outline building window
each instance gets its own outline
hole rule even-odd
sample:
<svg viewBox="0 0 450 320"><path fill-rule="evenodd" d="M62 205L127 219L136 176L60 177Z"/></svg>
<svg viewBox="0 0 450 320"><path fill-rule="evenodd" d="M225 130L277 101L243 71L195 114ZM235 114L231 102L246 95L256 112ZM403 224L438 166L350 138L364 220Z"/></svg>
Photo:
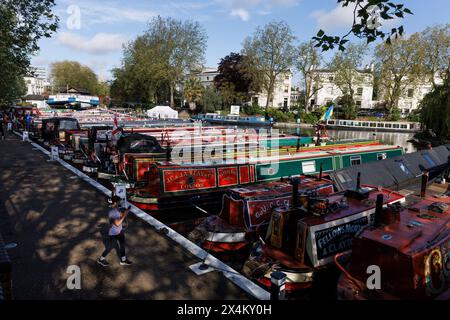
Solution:
<svg viewBox="0 0 450 320"><path fill-rule="evenodd" d="M359 88L357 88L356 96L357 94L357 96L361 96L363 93L363 88L361 87Z"/></svg>
<svg viewBox="0 0 450 320"><path fill-rule="evenodd" d="M361 156L351 156L350 158L350 162L351 166L353 166L360 165L361 163Z"/></svg>
<svg viewBox="0 0 450 320"><path fill-rule="evenodd" d="M335 81L334 80L334 77L332 76L331 76L327 79L331 82Z"/></svg>
<svg viewBox="0 0 450 320"><path fill-rule="evenodd" d="M207 79L208 82L210 80L208 76Z"/></svg>
<svg viewBox="0 0 450 320"><path fill-rule="evenodd" d="M383 160L387 158L387 154L385 153L378 153L377 156L377 160Z"/></svg>
<svg viewBox="0 0 450 320"><path fill-rule="evenodd" d="M414 96L414 89L408 89L408 94L407 92L408 98L413 98Z"/></svg>
<svg viewBox="0 0 450 320"><path fill-rule="evenodd" d="M356 103L356 106L361 107L362 102L358 100L359 101L354 102Z"/></svg>

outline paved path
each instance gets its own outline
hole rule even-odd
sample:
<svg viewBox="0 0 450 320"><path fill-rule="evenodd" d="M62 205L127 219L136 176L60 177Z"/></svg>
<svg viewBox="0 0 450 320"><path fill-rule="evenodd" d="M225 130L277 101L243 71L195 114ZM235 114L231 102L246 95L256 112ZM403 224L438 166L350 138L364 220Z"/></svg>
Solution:
<svg viewBox="0 0 450 320"><path fill-rule="evenodd" d="M189 265L198 262L198 259L135 217L129 217L129 225L126 231L128 255L135 265L125 267L119 265L118 258L114 250L108 258L111 266L104 268L97 264L96 260L103 250L102 235L106 232L108 225L107 214L108 208L107 199L86 183L75 177L72 173L55 163L47 162L48 158L39 151L33 150L31 144L20 141L16 136L10 136L5 140L0 142L0 230L6 242L18 242L18 247L9 250L13 271L13 292L16 299L203 299L248 299L248 296L219 272L214 272L198 277L188 269ZM77 265L81 267L82 281L82 290L67 290L66 281L69 275L66 271L69 265Z"/></svg>

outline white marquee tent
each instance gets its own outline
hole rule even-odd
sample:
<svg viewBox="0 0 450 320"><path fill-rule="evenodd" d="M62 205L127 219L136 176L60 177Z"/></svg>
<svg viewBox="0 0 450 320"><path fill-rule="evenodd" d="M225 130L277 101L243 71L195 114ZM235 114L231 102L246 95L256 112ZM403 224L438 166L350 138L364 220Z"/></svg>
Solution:
<svg viewBox="0 0 450 320"><path fill-rule="evenodd" d="M147 111L147 116L154 118L161 119L177 119L178 117L178 112L168 106L155 106L155 107Z"/></svg>

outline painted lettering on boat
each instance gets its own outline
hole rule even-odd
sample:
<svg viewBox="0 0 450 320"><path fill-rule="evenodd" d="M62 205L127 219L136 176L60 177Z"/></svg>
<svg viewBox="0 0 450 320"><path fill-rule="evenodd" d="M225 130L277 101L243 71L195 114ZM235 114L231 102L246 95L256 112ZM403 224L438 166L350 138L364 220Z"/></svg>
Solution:
<svg viewBox="0 0 450 320"><path fill-rule="evenodd" d="M337 253L344 252L351 249L353 237L362 227L366 226L369 222L368 217L366 216L341 225L334 226L323 230L316 231L315 234L317 250L317 256L319 260L332 256Z"/></svg>
<svg viewBox="0 0 450 320"><path fill-rule="evenodd" d="M219 187L237 185L238 183L238 168L236 167L229 167L225 168L218 168L219 183Z"/></svg>
<svg viewBox="0 0 450 320"><path fill-rule="evenodd" d="M164 188L165 192L174 192L179 191L201 189L212 188L216 187L216 175L214 169L187 169L183 170L163 170L163 174Z"/></svg>

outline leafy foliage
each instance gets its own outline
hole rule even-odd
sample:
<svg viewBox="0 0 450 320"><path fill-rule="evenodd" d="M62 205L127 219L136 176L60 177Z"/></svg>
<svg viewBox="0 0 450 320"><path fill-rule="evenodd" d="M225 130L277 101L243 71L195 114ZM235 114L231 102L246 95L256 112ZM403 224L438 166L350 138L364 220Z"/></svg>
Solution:
<svg viewBox="0 0 450 320"><path fill-rule="evenodd" d="M348 36L353 35L361 39L365 39L368 44L380 38L389 43L393 40L404 34L404 27L400 26L393 28L389 31L382 31L379 27L383 22L391 20L395 18L404 18L406 14L412 14L411 10L407 8L402 4L392 0L337 0L337 3L344 7L352 6L353 10L353 23L350 30L344 36L333 36L329 35L323 30L319 30L313 39L316 43L316 47L320 47L324 52L337 47L340 51L344 51L349 41Z"/></svg>
<svg viewBox="0 0 450 320"><path fill-rule="evenodd" d="M191 110L195 110L196 108L196 103L200 101L202 97L204 89L198 78L194 77L190 77L185 81L184 86L184 95L190 106Z"/></svg>
<svg viewBox="0 0 450 320"><path fill-rule="evenodd" d="M23 76L29 73L30 56L35 53L39 50L38 41L42 38L50 37L52 33L56 31L58 24L58 18L53 14L52 9L54 5L54 0L44 0L40 1L26 0L1 0L0 5L0 60L2 64L2 75L0 78L0 105L8 105L20 96L24 94L24 89Z"/></svg>
<svg viewBox="0 0 450 320"><path fill-rule="evenodd" d="M206 33L203 28L198 22L177 20L169 17L165 19L159 16L150 21L148 29L124 48L122 67L113 71L114 79L112 86L112 94L115 99L148 103L165 102L170 99L170 104L174 107L175 90L192 71L200 69L206 47Z"/></svg>
<svg viewBox="0 0 450 320"><path fill-rule="evenodd" d="M203 92L203 94L200 103L202 112L214 112L218 110L222 109L223 100L221 95L214 86L207 86Z"/></svg>
<svg viewBox="0 0 450 320"><path fill-rule="evenodd" d="M248 70L255 80L267 94L266 110L271 103L275 86L280 77L289 72L293 64L295 53L295 49L293 45L295 38L292 31L287 23L283 21L277 22L274 21L267 24L263 27L258 27L253 35L244 40L242 53L248 57Z"/></svg>
<svg viewBox="0 0 450 320"><path fill-rule="evenodd" d="M100 84L95 73L88 67L80 64L78 61L67 61L56 62L51 65L50 77L54 86L59 88L72 87L89 91L92 94L99 94L101 90L105 91L105 88L100 89Z"/></svg>
<svg viewBox="0 0 450 320"><path fill-rule="evenodd" d="M221 59L218 68L219 73L214 79L214 86L220 91L224 91L224 95L232 95L235 99L230 103L243 104L249 100L252 91L258 91L257 85L251 74L248 70L247 61L246 57L238 53L232 53Z"/></svg>
<svg viewBox="0 0 450 320"><path fill-rule="evenodd" d="M443 85L438 85L422 99L420 106L421 108L421 115L422 123L429 129L433 130L437 136L443 139L450 138L450 70L447 70L446 76Z"/></svg>

